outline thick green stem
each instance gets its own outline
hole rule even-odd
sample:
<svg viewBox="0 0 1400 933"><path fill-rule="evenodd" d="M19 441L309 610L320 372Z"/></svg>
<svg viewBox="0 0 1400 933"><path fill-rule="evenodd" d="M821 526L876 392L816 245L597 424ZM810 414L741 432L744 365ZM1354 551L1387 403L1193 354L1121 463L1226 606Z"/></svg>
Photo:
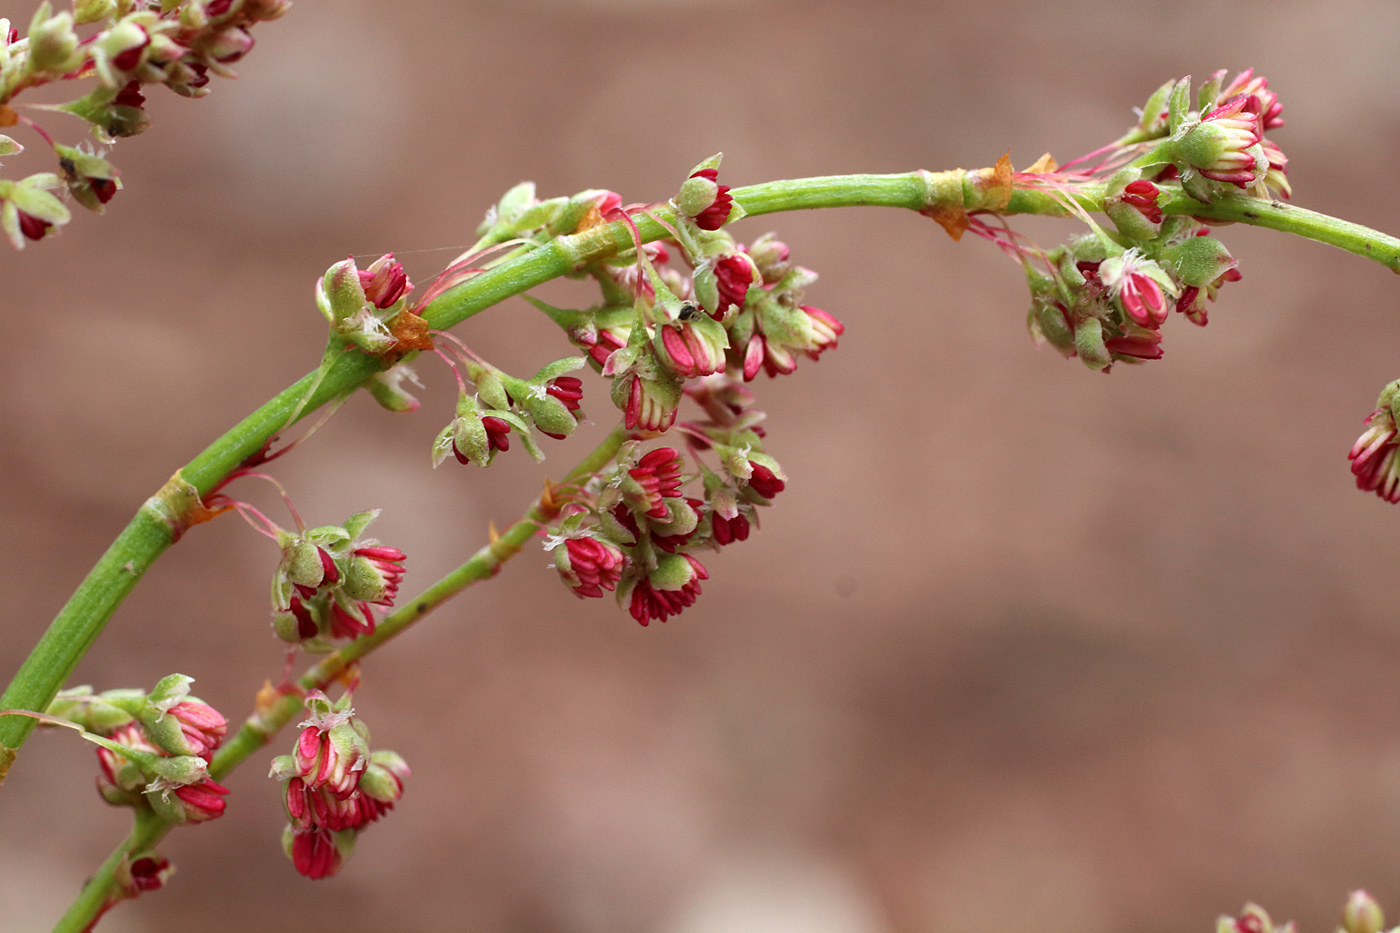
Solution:
<svg viewBox="0 0 1400 933"><path fill-rule="evenodd" d="M355 640L311 666L296 682L301 689L283 693L254 712L235 735L225 742L212 760L209 771L211 779L221 781L303 710L302 691L327 687L348 667L365 657L465 589L494 576L556 513L557 507L548 490L522 516L485 547L380 622L373 633ZM56 927L54 933L75 933L86 930L106 905L116 880L116 872L124 859L148 851L175 826L149 810L139 810L132 834L121 843L89 880ZM570 471L560 485L576 484L607 467L628 435L620 425Z"/></svg>
<svg viewBox="0 0 1400 933"><path fill-rule="evenodd" d="M132 520L68 601L0 699L0 708L45 709L128 592L172 541L171 532L143 510ZM535 247L459 284L437 297L423 313L432 327L445 330L496 303L633 246L628 226L618 220ZM781 181L734 189L731 193L748 214L849 206L882 206L921 210L931 206L927 172L889 175L845 175ZM1239 196L1226 197L1208 205L1174 194L1161 206L1169 212L1265 226L1309 237L1376 260L1394 270L1400 270L1400 241L1375 231L1298 208ZM182 477L203 495L282 429L313 382L310 374L261 407L183 468ZM332 366L300 412L300 418L352 390L377 371L377 361L351 350ZM1016 190L1002 213L1065 214L1064 206L1044 191ZM33 727L32 720L0 716L0 780L4 771L6 750L19 749ZM640 236L647 241L667 235L664 227L648 215L636 217ZM1100 188L1088 186L1075 196L1086 210L1099 209ZM655 214L665 220L674 216L670 207L657 207Z"/></svg>

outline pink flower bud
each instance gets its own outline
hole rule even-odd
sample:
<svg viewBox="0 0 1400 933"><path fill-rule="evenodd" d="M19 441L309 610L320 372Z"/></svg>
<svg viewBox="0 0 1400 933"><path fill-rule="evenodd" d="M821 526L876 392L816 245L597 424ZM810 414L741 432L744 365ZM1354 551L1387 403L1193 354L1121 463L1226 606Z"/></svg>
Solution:
<svg viewBox="0 0 1400 933"><path fill-rule="evenodd" d="M485 430L489 450L508 451L510 444L509 437L510 427L508 423L499 417L487 416L480 419L481 423ZM452 450L457 460L464 465L472 462L468 455L461 450L454 438Z"/></svg>
<svg viewBox="0 0 1400 933"><path fill-rule="evenodd" d="M750 524L748 519L743 513L737 513L731 518L726 519L717 512L713 512L711 516L713 541L722 546L727 545L735 541L745 541L750 534Z"/></svg>
<svg viewBox="0 0 1400 933"><path fill-rule="evenodd" d="M1356 442L1348 455L1358 488L1364 491L1371 491L1392 504L1400 501L1400 458L1397 454L1397 426L1388 407L1378 407L1364 422L1367 428Z"/></svg>
<svg viewBox="0 0 1400 933"><path fill-rule="evenodd" d="M131 896L161 889L172 871L170 862L162 856L152 853L130 861L126 871L126 878L121 880L123 888Z"/></svg>
<svg viewBox="0 0 1400 933"><path fill-rule="evenodd" d="M392 306L411 291L413 287L409 281L401 263L393 260L393 253L388 253L370 265L367 269L359 271L358 275L366 297L377 309L386 309Z"/></svg>
<svg viewBox="0 0 1400 933"><path fill-rule="evenodd" d="M679 395L678 391L672 392L665 390L669 383L648 379L636 373L630 373L618 381L625 392L624 423L625 428L657 433L665 432L674 424L677 413L676 407L670 400L672 395ZM618 394L615 389L614 401Z"/></svg>
<svg viewBox="0 0 1400 933"><path fill-rule="evenodd" d="M165 715L174 718L179 724L186 748L179 753L199 756L209 761L227 734L227 722L224 716L203 701L191 698L172 706Z"/></svg>
<svg viewBox="0 0 1400 933"><path fill-rule="evenodd" d="M638 511L659 519L665 519L669 513L662 499L679 497L681 481L680 474L682 462L677 451L669 447L651 450L641 458L636 466L628 471L628 477L640 490L640 497L635 494L629 498L640 499Z"/></svg>
<svg viewBox="0 0 1400 933"><path fill-rule="evenodd" d="M711 231L720 229L727 221L731 212L733 200L728 186L717 183L718 169L706 168L692 174L689 179L699 179L709 184L696 185L688 183L683 188L679 203L701 229Z"/></svg>
<svg viewBox="0 0 1400 933"><path fill-rule="evenodd" d="M592 537L577 537L568 539L554 551L555 565L564 583L580 598L597 598L602 596L603 590L614 591L627 560L621 550L611 543Z"/></svg>
<svg viewBox="0 0 1400 933"><path fill-rule="evenodd" d="M137 24L128 22L106 33L108 37L104 50L110 57L111 65L122 71L131 71L137 68L140 63L143 53L152 40L146 30Z"/></svg>
<svg viewBox="0 0 1400 933"><path fill-rule="evenodd" d="M1125 187L1121 200L1137 209L1150 223L1157 224L1161 223L1163 214L1157 202L1160 191L1157 186L1150 181L1144 179L1140 179L1129 184Z"/></svg>
<svg viewBox="0 0 1400 933"><path fill-rule="evenodd" d="M1160 332L1155 330L1145 330L1139 333L1108 338L1104 342L1105 348L1117 358L1123 357L1146 360L1162 359L1163 355Z"/></svg>
<svg viewBox="0 0 1400 933"><path fill-rule="evenodd" d="M746 252L733 252L718 260L714 265L719 298L719 306L714 316L717 320L723 318L730 308L742 308L749 288L762 285L764 279L756 263Z"/></svg>
<svg viewBox="0 0 1400 933"><path fill-rule="evenodd" d="M298 873L310 879L321 879L335 875L343 864L344 856L333 832L323 828L295 829L285 847Z"/></svg>
<svg viewBox="0 0 1400 933"><path fill-rule="evenodd" d="M714 323L710 325L717 333L703 331L690 321L678 321L675 326L659 325L656 346L659 359L670 369L678 375L687 378L697 378L724 371L725 366L724 346L719 341L724 340L724 330Z"/></svg>
<svg viewBox="0 0 1400 933"><path fill-rule="evenodd" d="M606 363L609 356L616 350L626 346L625 339L620 338L618 334L610 330L603 329L598 331L591 344L587 344L589 356L600 366Z"/></svg>
<svg viewBox="0 0 1400 933"><path fill-rule="evenodd" d="M215 34L203 48L210 59L220 64L232 64L244 57L254 46L255 40L245 29L238 27L230 27Z"/></svg>
<svg viewBox="0 0 1400 933"><path fill-rule="evenodd" d="M785 482L776 476L773 471L766 466L755 463L747 485L765 499L771 499L785 489Z"/></svg>
<svg viewBox="0 0 1400 933"><path fill-rule="evenodd" d="M1256 96L1241 94L1231 98L1205 116L1175 144L1176 162L1196 168L1204 177L1246 188L1258 181L1262 174L1258 145L1263 136L1260 127L1260 101Z"/></svg>
<svg viewBox="0 0 1400 933"><path fill-rule="evenodd" d="M35 241L42 240L55 225L40 219L20 209L18 213L19 228L24 237L30 240Z"/></svg>
<svg viewBox="0 0 1400 933"><path fill-rule="evenodd" d="M700 581L708 578L708 573L698 560L688 554L668 557L659 562L658 570L638 580L630 594L630 613L639 624L646 626L653 619L664 621L694 603L700 592ZM663 579L674 575L685 582L676 579Z"/></svg>
<svg viewBox="0 0 1400 933"><path fill-rule="evenodd" d="M226 806L225 796L229 793L229 789L206 778L196 783L170 788L158 788L154 783L146 795L159 814L178 824L197 823L214 819L222 815Z"/></svg>
<svg viewBox="0 0 1400 933"><path fill-rule="evenodd" d="M392 606L405 570L401 562L406 559L406 555L396 548L379 546L367 546L354 549L349 563L344 590L347 596L354 600L360 600L387 607Z"/></svg>
<svg viewBox="0 0 1400 933"><path fill-rule="evenodd" d="M368 750L363 740L348 721L325 729L318 725L309 725L300 733L293 757L299 776L310 789L325 788L338 798L344 799L353 793L364 765Z"/></svg>
<svg viewBox="0 0 1400 933"><path fill-rule="evenodd" d="M98 792L110 803L117 805L130 805L139 799L131 795L143 790L149 780L148 775L134 762L105 747L98 746L97 753L101 772L97 780ZM147 737L139 722L132 721L118 727L110 733L109 738L121 745L138 750L158 754L162 753Z"/></svg>

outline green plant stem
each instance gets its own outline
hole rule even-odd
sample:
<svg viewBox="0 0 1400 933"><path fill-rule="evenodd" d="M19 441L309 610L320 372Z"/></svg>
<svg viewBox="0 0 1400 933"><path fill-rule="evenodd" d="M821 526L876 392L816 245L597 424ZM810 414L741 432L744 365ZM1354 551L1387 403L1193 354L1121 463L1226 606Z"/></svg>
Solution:
<svg viewBox="0 0 1400 933"><path fill-rule="evenodd" d="M0 698L0 708L45 709L130 590L172 541L169 528L144 506L95 566L52 623ZM452 287L429 304L422 314L433 328L446 329L511 296L633 247L627 224L617 221L538 245ZM732 190L733 198L751 215L831 207L880 206L920 210L930 205L926 172L889 175L846 175L771 182ZM1206 206L1183 195L1171 195L1161 206L1168 212L1265 226L1332 244L1400 271L1400 240L1370 229L1294 207L1233 195ZM183 477L204 495L285 426L313 382L311 373L268 402L201 453L182 470ZM332 399L344 396L376 372L378 361L351 351L334 363L298 414L303 418ZM1064 215L1064 206L1047 192L1018 189L1002 213ZM0 780L4 774L6 750L18 750L34 726L30 719L0 716ZM662 224L644 214L635 218L640 236L647 242L667 235ZM1102 187L1089 185L1075 196L1085 210L1099 210ZM654 213L663 220L673 220L673 209L661 205ZM964 201L975 208L975 194L964 181Z"/></svg>
<svg viewBox="0 0 1400 933"><path fill-rule="evenodd" d="M302 696L306 690L326 688L346 669L425 617L444 602L471 586L494 576L554 515L555 507L542 496L516 521L473 556L380 621L374 632L355 640L315 663L297 681L297 689L282 692L276 699L255 711L235 735L224 743L210 763L209 776L217 782L226 777L303 710ZM58 933L78 933L87 929L106 904L123 860L147 852L176 826L148 810L139 810L132 833L118 846L86 884L54 930ZM582 482L609 464L628 435L619 425L563 479L561 486Z"/></svg>

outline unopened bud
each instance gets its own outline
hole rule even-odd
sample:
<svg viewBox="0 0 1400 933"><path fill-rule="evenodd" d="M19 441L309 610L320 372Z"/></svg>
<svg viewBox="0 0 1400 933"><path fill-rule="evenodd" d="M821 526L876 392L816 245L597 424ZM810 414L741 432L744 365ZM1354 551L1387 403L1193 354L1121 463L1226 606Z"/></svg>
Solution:
<svg viewBox="0 0 1400 933"><path fill-rule="evenodd" d="M43 0L32 18L28 34L29 44L29 55L28 68L31 73L51 71L64 72L71 70L77 65L80 57L77 53L79 38L73 28L74 22L72 14L65 12L53 16L49 0Z"/></svg>
<svg viewBox="0 0 1400 933"><path fill-rule="evenodd" d="M1381 907L1373 897L1363 890L1358 890L1351 893L1344 909L1343 923L1346 933L1380 933L1384 925L1384 917Z"/></svg>
<svg viewBox="0 0 1400 933"><path fill-rule="evenodd" d="M112 16L116 9L116 0L76 0L73 13L76 24L83 25L100 21Z"/></svg>

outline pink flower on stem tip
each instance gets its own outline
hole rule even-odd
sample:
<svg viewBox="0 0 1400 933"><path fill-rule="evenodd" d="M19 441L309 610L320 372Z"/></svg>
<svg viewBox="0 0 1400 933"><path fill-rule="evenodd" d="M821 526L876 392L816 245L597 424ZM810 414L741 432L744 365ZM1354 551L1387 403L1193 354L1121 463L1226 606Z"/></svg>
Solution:
<svg viewBox="0 0 1400 933"><path fill-rule="evenodd" d="M1358 489L1371 491L1392 504L1400 502L1400 458L1397 454L1397 427L1390 410L1386 408L1377 408L1365 421L1366 429L1353 446L1348 456Z"/></svg>
<svg viewBox="0 0 1400 933"><path fill-rule="evenodd" d="M568 538L563 544L562 553L556 554L556 565L565 584L580 598L600 598L604 590L613 591L620 579L626 559L621 550L610 543L591 537Z"/></svg>
<svg viewBox="0 0 1400 933"><path fill-rule="evenodd" d="M1125 187L1121 200L1137 209L1149 223L1157 224L1162 222L1163 213L1157 202L1160 191L1157 186L1150 181L1144 179L1140 179L1129 184Z"/></svg>
<svg viewBox="0 0 1400 933"><path fill-rule="evenodd" d="M639 460L637 466L628 471L628 476L641 487L648 506L645 514L658 519L665 519L669 513L663 499L680 497L681 480L680 473L682 464L679 454L674 448L664 447L651 450Z"/></svg>
<svg viewBox="0 0 1400 933"><path fill-rule="evenodd" d="M678 614L685 608L693 604L701 592L700 582L709 576L703 565L691 555L685 554L683 558L691 564L692 572L691 579L679 589L672 590L655 587L648 576L643 576L632 589L629 612L640 625L645 626L654 619L664 622L671 616Z"/></svg>
<svg viewBox="0 0 1400 933"><path fill-rule="evenodd" d="M695 224L703 230L712 231L717 230L724 226L731 212L733 199L730 193L731 187L717 183L718 169L708 168L693 173L690 178L703 177L717 184L716 193L710 204L694 216Z"/></svg>
<svg viewBox="0 0 1400 933"><path fill-rule="evenodd" d="M394 260L391 252L381 257L364 270L358 270L358 277L367 299L377 308L382 310L392 306L413 289L401 263Z"/></svg>

